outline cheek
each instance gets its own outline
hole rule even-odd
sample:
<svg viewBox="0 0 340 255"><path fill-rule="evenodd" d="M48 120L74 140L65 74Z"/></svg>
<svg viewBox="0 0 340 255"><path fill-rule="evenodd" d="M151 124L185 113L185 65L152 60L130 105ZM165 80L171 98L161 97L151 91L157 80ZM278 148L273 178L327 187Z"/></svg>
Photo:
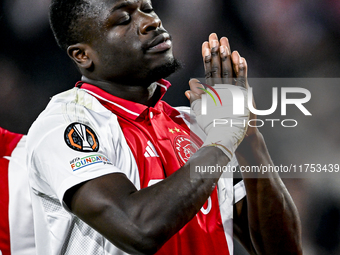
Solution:
<svg viewBox="0 0 340 255"><path fill-rule="evenodd" d="M108 53L110 52L115 55L115 57L122 61L129 59L131 60L140 61L143 54L142 45L137 35L133 36L130 34L128 34L120 32L113 32L112 30L112 32L108 34L106 45L103 50L107 52Z"/></svg>

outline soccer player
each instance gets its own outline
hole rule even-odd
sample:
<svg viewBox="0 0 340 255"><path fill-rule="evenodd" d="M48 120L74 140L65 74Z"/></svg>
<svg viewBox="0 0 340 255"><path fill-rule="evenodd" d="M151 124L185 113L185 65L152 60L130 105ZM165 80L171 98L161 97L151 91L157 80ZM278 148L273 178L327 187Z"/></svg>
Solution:
<svg viewBox="0 0 340 255"><path fill-rule="evenodd" d="M186 93L197 116L190 115L185 107L176 109L161 100L170 84L163 79L178 69L180 65L173 55L171 38L153 9L150 0L52 0L50 22L58 44L74 60L82 75L81 81L72 89L55 96L31 127L28 136L27 148L38 254L187 254L233 254L233 223L235 227L235 234L252 254L301 254L299 217L290 196L278 176L269 174L263 179L246 179L233 187L233 179L220 178L221 172L213 176L203 171L191 179L190 170L193 166L236 165L238 160L241 165L272 164L262 136L257 129L238 126L231 128L222 127L217 133L211 125L211 115L201 116L199 108L202 93L196 80L190 80L190 91ZM247 63L236 51L231 54L227 39L212 34L202 48L207 78L238 78L237 86L246 97ZM214 116L223 119L234 119L225 112L216 107ZM241 121L253 117L245 106L243 115L234 120Z"/></svg>
<svg viewBox="0 0 340 255"><path fill-rule="evenodd" d="M36 254L35 247L32 209L30 196L29 194L28 175L26 165L26 159L25 146L26 136L10 132L0 127L0 255L32 255Z"/></svg>

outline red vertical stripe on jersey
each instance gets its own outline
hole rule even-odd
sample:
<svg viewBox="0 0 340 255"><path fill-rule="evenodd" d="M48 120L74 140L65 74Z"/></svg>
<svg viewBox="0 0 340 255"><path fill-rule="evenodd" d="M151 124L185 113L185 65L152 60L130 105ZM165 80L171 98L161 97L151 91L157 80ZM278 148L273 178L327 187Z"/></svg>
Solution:
<svg viewBox="0 0 340 255"><path fill-rule="evenodd" d="M22 137L22 135L15 134L1 128L0 129L0 249L3 255L11 255L10 241L9 218L8 212L9 198L8 173L9 160L4 158L4 156L10 156L12 152Z"/></svg>
<svg viewBox="0 0 340 255"><path fill-rule="evenodd" d="M9 255L10 253L10 238L9 227L8 206L9 202L8 173L8 167L9 161L5 159L1 158L0 161L0 191L1 189L0 196L0 209L1 207L0 214L0 249L3 255Z"/></svg>

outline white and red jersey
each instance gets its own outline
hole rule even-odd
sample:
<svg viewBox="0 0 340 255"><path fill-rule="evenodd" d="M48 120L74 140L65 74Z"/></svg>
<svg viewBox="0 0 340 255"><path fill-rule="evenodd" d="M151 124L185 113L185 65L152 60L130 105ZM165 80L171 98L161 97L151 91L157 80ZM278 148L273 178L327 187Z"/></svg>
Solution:
<svg viewBox="0 0 340 255"><path fill-rule="evenodd" d="M5 255L31 255L35 254L35 247L33 221L31 202L29 192L28 179L28 175L26 167L26 160L25 145L26 137L20 134L12 133L4 129L0 128L0 254Z"/></svg>
<svg viewBox="0 0 340 255"><path fill-rule="evenodd" d="M36 221L37 243L38 254L125 254L75 216L66 211L67 207L63 202L63 196L68 189L82 182L110 173L122 172L133 182L137 189L142 189L166 178L186 163L192 153L199 149L203 142L199 137L190 133L188 115L183 111L179 111L160 100L154 107L150 107L115 97L92 85L84 83L78 83L77 87L54 97L46 109L33 125L29 133L27 147L31 186L34 194L32 199ZM221 179L211 196L198 214L165 244L157 254L233 254L232 233L232 216L235 199L234 194L238 194L237 200L245 195L243 186L238 184L238 189L235 193L231 179ZM170 84L162 79L158 84L163 95Z"/></svg>

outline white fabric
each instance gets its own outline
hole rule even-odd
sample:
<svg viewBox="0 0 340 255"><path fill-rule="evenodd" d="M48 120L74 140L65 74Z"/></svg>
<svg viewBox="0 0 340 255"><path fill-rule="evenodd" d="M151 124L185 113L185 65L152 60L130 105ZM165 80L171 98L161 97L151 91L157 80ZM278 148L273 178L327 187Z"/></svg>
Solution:
<svg viewBox="0 0 340 255"><path fill-rule="evenodd" d="M11 255L34 255L35 254L34 230L32 209L28 181L28 174L25 163L26 159L25 144L27 137L23 136L12 153L10 157L4 157L9 160L8 171L9 202L9 212L8 210L9 217L10 237L11 251Z"/></svg>
<svg viewBox="0 0 340 255"><path fill-rule="evenodd" d="M239 182L234 186L234 204L238 203L241 199L243 199L246 194L245 186L243 180Z"/></svg>

